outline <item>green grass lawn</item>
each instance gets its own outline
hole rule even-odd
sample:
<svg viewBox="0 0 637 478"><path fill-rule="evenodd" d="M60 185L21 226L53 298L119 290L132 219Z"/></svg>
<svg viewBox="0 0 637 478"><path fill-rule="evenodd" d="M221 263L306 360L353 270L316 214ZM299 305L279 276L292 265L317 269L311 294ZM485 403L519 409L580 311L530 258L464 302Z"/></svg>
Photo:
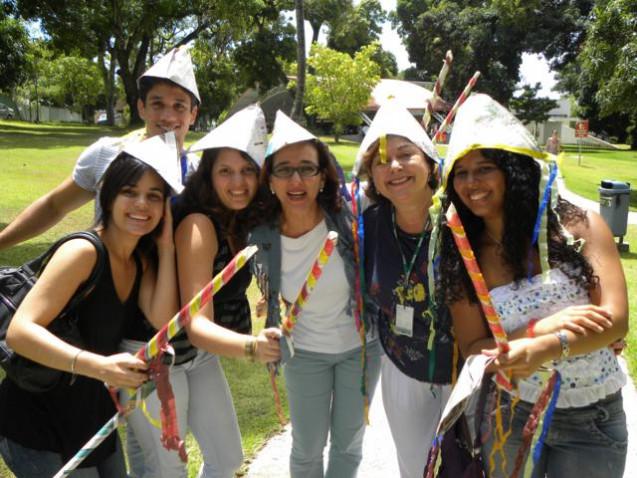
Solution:
<svg viewBox="0 0 637 478"><path fill-rule="evenodd" d="M0 228L4 227L27 205L57 185L70 174L77 158L84 148L103 135L124 135L126 130L90 126L38 125L9 121L0 121L0 215ZM242 435L242 441L246 460L249 461L270 436L278 432L280 427L275 411L269 377L264 366L239 359L221 359L232 392ZM42 252L57 238L68 232L89 227L93 217L93 205L89 204L74 212L45 234L5 251L0 251L0 265L20 264ZM201 462L201 456L193 438L189 435L187 442L189 453L189 476L195 476ZM282 375L278 380L285 412L287 417L287 402ZM0 459L0 478L8 478L12 476ZM248 291L252 302L256 301L258 292L253 285ZM263 328L263 319L255 319L255 331ZM189 134L188 143L200 138L203 134Z"/></svg>
<svg viewBox="0 0 637 478"><path fill-rule="evenodd" d="M572 191L584 197L597 201L600 199L598 190L601 180L608 179L629 182L633 188L630 194L630 207L631 211L637 211L637 151L626 150L622 151L593 150L582 152L581 161L578 161L578 151L567 151L561 165L561 169L568 188Z"/></svg>

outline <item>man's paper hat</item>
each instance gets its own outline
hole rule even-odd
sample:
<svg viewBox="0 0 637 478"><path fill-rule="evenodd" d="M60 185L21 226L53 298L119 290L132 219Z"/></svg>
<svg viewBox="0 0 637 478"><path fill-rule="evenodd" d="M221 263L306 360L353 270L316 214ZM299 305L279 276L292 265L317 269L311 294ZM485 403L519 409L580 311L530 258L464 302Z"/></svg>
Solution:
<svg viewBox="0 0 637 478"><path fill-rule="evenodd" d="M361 173L361 169L364 155L372 144L377 140L388 135L394 135L404 137L420 148L425 154L436 162L439 162L439 157L435 147L426 132L410 112L405 107L394 101L389 101L382 105L378 110L359 148L353 169L353 174L357 176Z"/></svg>
<svg viewBox="0 0 637 478"><path fill-rule="evenodd" d="M266 153L266 158L274 154L285 146L305 141L317 140L316 136L295 122L280 110L277 110L273 131L268 146Z"/></svg>
<svg viewBox="0 0 637 478"><path fill-rule="evenodd" d="M260 168L264 164L267 140L267 128L264 114L259 104L253 104L237 112L190 147L188 151L193 152L216 148L231 148L247 153Z"/></svg>
<svg viewBox="0 0 637 478"><path fill-rule="evenodd" d="M197 101L201 102L200 96L197 86L191 57L188 51L185 47L179 47L172 50L160 59L144 73L138 78L138 86L143 78L148 77L167 79L178 85L194 95Z"/></svg>
<svg viewBox="0 0 637 478"><path fill-rule="evenodd" d="M126 145L122 151L142 161L153 168L168 184L172 189L174 193L179 194L183 189L180 172L179 160L174 133L171 132L164 135L157 135L139 142L132 142Z"/></svg>

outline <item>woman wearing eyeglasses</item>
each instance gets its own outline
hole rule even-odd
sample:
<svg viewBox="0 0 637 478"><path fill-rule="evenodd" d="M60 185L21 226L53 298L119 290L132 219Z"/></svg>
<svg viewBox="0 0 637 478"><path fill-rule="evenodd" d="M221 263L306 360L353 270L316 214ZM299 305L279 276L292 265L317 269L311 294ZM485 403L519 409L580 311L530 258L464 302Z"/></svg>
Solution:
<svg viewBox="0 0 637 478"><path fill-rule="evenodd" d="M288 306L294 303L329 231L336 231L339 235L337 245L299 316L291 335L295 353L284 365L293 439L290 461L290 477L314 478L321 477L344 478L355 477L361 460L364 429L364 396L361 390L363 371L361 359L363 333L359 334L354 316L355 300L355 274L350 212L342 203L337 174L326 146L279 111L261 175L261 184L268 188L271 194L264 213L267 224L254 229L250 241L260 246L257 261L257 277L268 301L267 326L277 326L280 319L280 297ZM379 374L380 352L378 342L367 336L366 353L368 390L373 391ZM323 453L329 432L331 438L327 470L323 469Z"/></svg>

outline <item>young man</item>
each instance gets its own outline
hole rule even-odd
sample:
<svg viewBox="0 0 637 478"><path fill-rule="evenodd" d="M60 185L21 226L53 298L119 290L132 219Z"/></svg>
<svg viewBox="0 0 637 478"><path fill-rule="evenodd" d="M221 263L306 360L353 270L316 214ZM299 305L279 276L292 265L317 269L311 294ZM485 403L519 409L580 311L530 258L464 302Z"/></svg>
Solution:
<svg viewBox="0 0 637 478"><path fill-rule="evenodd" d="M100 139L85 150L79 158L71 175L55 188L31 204L0 232L0 250L7 248L43 233L59 222L67 214L85 204L96 196L101 178L110 163L128 142L171 131L175 134L178 151L183 151L183 143L190 126L196 119L200 98L189 53L183 48L177 48L168 53L142 75L138 80L140 95L137 105L140 116L145 122L145 129L133 132L121 138L105 137ZM180 159L183 180L188 172L196 166L183 152Z"/></svg>

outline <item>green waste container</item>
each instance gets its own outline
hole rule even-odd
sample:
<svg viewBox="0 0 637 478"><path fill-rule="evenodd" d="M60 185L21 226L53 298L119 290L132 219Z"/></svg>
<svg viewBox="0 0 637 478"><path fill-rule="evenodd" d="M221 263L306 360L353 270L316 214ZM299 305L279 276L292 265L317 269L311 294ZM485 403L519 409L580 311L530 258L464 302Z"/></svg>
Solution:
<svg viewBox="0 0 637 478"><path fill-rule="evenodd" d="M604 219L610 228L613 235L620 238L621 245L621 238L626 234L628 218L630 193L631 190L629 182L618 181L614 180L602 180L599 189L599 196L600 214Z"/></svg>

